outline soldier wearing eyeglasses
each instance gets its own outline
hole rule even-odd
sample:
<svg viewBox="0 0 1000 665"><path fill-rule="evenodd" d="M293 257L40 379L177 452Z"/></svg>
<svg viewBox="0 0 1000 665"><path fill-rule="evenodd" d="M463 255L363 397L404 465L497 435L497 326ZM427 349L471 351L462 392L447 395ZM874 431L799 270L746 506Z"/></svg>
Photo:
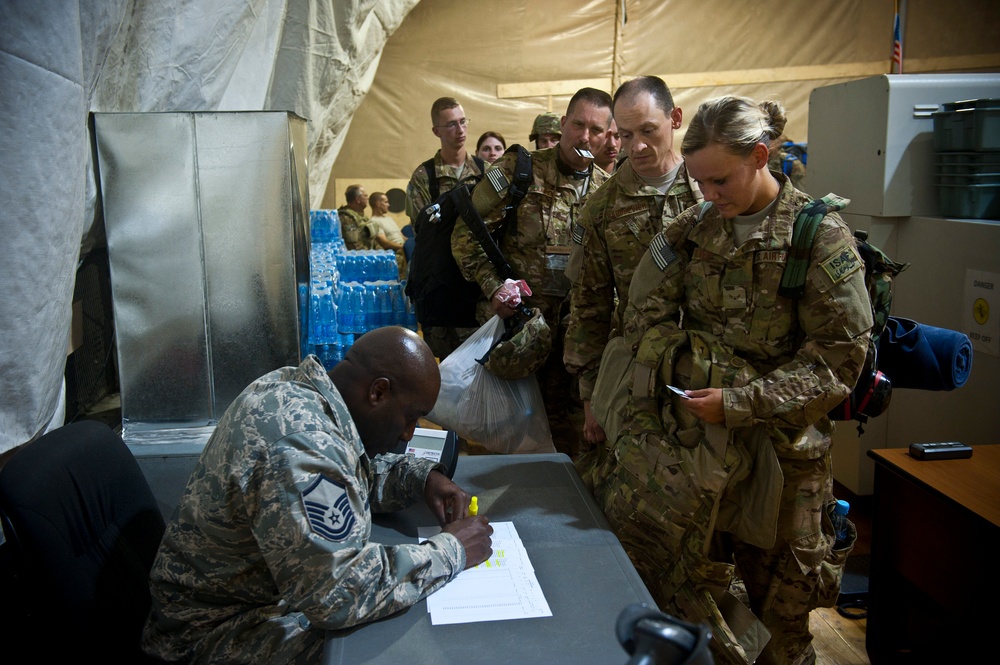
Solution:
<svg viewBox="0 0 1000 665"><path fill-rule="evenodd" d="M419 233L416 223L419 213L443 194L462 184L474 185L482 178L486 165L482 160L466 150L466 143L469 121L461 104L453 97L441 97L434 102L431 109L432 131L440 141L440 148L433 157L433 168L437 187L432 187L429 174L423 163L415 169L408 184L405 208L415 231ZM474 329L424 326L423 331L424 338L438 359L444 360Z"/></svg>

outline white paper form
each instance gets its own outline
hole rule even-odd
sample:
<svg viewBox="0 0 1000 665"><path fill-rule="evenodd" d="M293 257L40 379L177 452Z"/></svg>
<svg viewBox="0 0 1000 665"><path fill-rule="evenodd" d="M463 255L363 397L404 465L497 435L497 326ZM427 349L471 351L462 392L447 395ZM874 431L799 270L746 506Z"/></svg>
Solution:
<svg viewBox="0 0 1000 665"><path fill-rule="evenodd" d="M438 625L553 616L541 590L524 546L511 522L490 523L494 530L492 541L494 553L488 560L462 573L444 587L428 597L427 606L431 616L432 625ZM417 532L421 541L439 532L439 527L420 527Z"/></svg>

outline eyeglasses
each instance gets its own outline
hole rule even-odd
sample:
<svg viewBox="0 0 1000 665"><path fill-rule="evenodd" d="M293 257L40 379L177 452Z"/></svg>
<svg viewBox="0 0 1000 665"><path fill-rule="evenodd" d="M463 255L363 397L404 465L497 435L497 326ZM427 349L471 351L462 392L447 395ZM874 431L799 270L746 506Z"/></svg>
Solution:
<svg viewBox="0 0 1000 665"><path fill-rule="evenodd" d="M468 126L470 122L470 119L466 117L459 120L452 121L443 125L433 127L440 128L449 130L454 131L460 126L464 128Z"/></svg>

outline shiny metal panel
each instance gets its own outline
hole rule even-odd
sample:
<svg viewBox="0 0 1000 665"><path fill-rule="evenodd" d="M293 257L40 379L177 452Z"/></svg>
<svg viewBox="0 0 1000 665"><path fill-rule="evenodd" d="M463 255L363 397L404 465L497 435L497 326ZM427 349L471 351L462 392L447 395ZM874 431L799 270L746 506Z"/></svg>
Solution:
<svg viewBox="0 0 1000 665"><path fill-rule="evenodd" d="M184 438L213 426L235 396L251 381L270 370L299 361L298 283L308 284L308 279L308 217L307 181L304 167L305 121L285 112L94 114L98 166L108 241L120 369L122 412L126 442L163 443L157 432L175 431L165 437Z"/></svg>

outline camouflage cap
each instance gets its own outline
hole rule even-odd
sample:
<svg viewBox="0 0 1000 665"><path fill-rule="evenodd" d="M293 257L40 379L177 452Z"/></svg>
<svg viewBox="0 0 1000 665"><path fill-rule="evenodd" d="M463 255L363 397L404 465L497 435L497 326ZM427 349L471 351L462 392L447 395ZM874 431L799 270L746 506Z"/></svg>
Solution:
<svg viewBox="0 0 1000 665"><path fill-rule="evenodd" d="M534 121L531 132L529 135L529 141L536 141L541 134L554 134L561 137L560 115L553 112L547 112L537 116Z"/></svg>
<svg viewBox="0 0 1000 665"><path fill-rule="evenodd" d="M531 317L525 320L515 315L513 324L508 324L508 329L480 361L490 372L499 378L509 380L525 378L541 368L547 359L552 347L552 333L539 309L533 307Z"/></svg>

